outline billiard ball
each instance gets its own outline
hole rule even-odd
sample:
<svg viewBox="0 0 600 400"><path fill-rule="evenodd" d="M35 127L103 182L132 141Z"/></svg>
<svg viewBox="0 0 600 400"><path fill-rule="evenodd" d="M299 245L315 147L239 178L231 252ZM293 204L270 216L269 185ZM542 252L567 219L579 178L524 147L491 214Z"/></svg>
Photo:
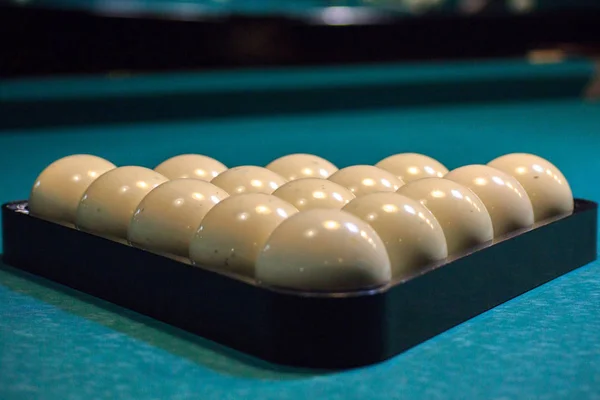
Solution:
<svg viewBox="0 0 600 400"><path fill-rule="evenodd" d="M336 209L340 209L355 198L354 194L349 190L342 186L328 180L317 178L302 178L288 182L276 190L273 194L295 206L300 211L316 208Z"/></svg>
<svg viewBox="0 0 600 400"><path fill-rule="evenodd" d="M355 165L341 169L329 177L329 180L347 188L357 197L371 193L380 192L394 192L405 183L393 174L377 167L368 165Z"/></svg>
<svg viewBox="0 0 600 400"><path fill-rule="evenodd" d="M375 231L367 223L347 212L331 209L314 209L300 212L283 221L273 232L259 256L256 265L256 279L261 285L307 291L349 291L375 287L388 283L391 279L391 271L390 262L384 244Z"/></svg>
<svg viewBox="0 0 600 400"><path fill-rule="evenodd" d="M481 199L490 215L494 230L494 237L497 238L519 229L532 227L534 220L534 214L531 202L524 188L515 178L499 170L486 165L468 165L456 169L448 173L445 178L463 185L469 188Z"/></svg>
<svg viewBox="0 0 600 400"><path fill-rule="evenodd" d="M206 214L190 243L189 256L193 263L224 272L239 274L243 276L254 278L254 273L256 258L270 235L277 226L288 217L298 212L296 208L287 202L272 195L261 193L246 193L226 198L216 205Z"/></svg>
<svg viewBox="0 0 600 400"><path fill-rule="evenodd" d="M342 209L360 218L371 226L377 233L384 243L391 262L392 274L394 278L404 278L413 273L438 261L445 259L448 255L446 239L442 228L432 213L419 202L397 193L381 192L366 195L353 200Z"/></svg>
<svg viewBox="0 0 600 400"><path fill-rule="evenodd" d="M106 172L116 168L114 164L102 158L91 155L80 154L65 157L55 161L45 168L35 181L29 196L28 207L31 215L69 226L74 224L80 199L91 183Z"/></svg>
<svg viewBox="0 0 600 400"><path fill-rule="evenodd" d="M122 242L126 242L129 223L138 205L151 190L169 180L157 172L147 168L136 166L124 166L109 171L103 174L90 185L80 200L77 212L75 225L80 230Z"/></svg>
<svg viewBox="0 0 600 400"><path fill-rule="evenodd" d="M431 177L442 177L449 171L446 167L438 161L428 156L416 153L400 153L385 158L377 163L375 166L390 172L394 174L406 183L419 179Z"/></svg>
<svg viewBox="0 0 600 400"><path fill-rule="evenodd" d="M223 189L231 195L235 195L243 193L259 193L270 194L288 181L278 174L265 168L256 166L240 166L224 171L210 182Z"/></svg>
<svg viewBox="0 0 600 400"><path fill-rule="evenodd" d="M303 154L292 154L281 157L268 164L266 168L277 173L283 177L290 181L301 178L313 177L326 179L338 170L336 166L327 160L312 154Z"/></svg>
<svg viewBox="0 0 600 400"><path fill-rule="evenodd" d="M177 256L187 259L189 254L189 245L192 238L204 217L214 205L228 197L227 193L222 189L208 182L195 179L183 178L165 182L148 193L138 205L129 224L128 233L128 241L134 246L163 254Z"/></svg>
<svg viewBox="0 0 600 400"><path fill-rule="evenodd" d="M568 182L560 170L548 161L536 155L523 153L514 153L499 157L489 162L488 166L501 170L517 179L524 188L532 203L535 221L538 222L553 217L571 214L574 208L574 201L572 192Z"/></svg>
<svg viewBox="0 0 600 400"><path fill-rule="evenodd" d="M183 154L168 159L163 162L153 169L169 179L188 178L194 178L209 182L228 168L225 165L213 158L198 154Z"/></svg>
<svg viewBox="0 0 600 400"><path fill-rule="evenodd" d="M447 242L449 256L455 256L461 254L475 246L483 244L493 239L493 227L491 218L485 206L475 193L468 188L453 181L441 178L424 178L407 184L398 190L398 193L418 201L424 206L431 211L442 227Z"/></svg>

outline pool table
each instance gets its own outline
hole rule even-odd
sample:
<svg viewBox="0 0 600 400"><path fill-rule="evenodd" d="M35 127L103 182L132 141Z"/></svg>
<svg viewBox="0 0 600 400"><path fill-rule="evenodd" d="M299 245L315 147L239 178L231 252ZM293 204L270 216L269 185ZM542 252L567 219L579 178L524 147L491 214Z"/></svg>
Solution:
<svg viewBox="0 0 600 400"><path fill-rule="evenodd" d="M597 72L594 63L587 59L555 58L549 61L513 59L467 62L300 68L258 69L216 72L133 75L101 75L4 81L0 85L0 201L25 199L38 173L53 160L72 153L93 153L120 165L154 166L172 155L185 152L204 153L232 166L246 164L264 165L285 153L306 152L321 155L341 167L353 164L372 164L392 153L412 151L430 155L450 167L484 162L508 152L532 152L551 160L566 174L576 197L599 201L600 191L596 174L600 173L600 103L585 95ZM385 362L353 370L333 371L297 369L270 364L57 284L0 264L0 397L4 399L290 399L465 399L600 398L600 262L596 261L548 283L472 319Z"/></svg>

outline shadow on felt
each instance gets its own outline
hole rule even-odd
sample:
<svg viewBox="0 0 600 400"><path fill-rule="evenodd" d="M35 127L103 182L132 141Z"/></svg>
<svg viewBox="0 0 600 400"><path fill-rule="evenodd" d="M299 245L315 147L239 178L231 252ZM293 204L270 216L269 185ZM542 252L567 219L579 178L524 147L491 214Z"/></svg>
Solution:
<svg viewBox="0 0 600 400"><path fill-rule="evenodd" d="M267 380L299 380L331 373L335 371L294 368L273 364L259 359L135 312L62 285L12 267L0 260L0 283L12 290L35 298L63 310L134 338L222 374L245 378Z"/></svg>

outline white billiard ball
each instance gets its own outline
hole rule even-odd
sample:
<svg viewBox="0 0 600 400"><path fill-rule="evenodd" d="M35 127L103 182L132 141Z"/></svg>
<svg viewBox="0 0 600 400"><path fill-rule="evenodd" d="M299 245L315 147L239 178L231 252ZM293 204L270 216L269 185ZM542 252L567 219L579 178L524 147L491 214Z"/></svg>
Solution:
<svg viewBox="0 0 600 400"><path fill-rule="evenodd" d="M288 217L299 211L287 202L272 195L261 193L247 193L228 197L215 206L207 213L190 243L189 254L190 258L194 264L225 272L234 273L253 278L254 274L256 258L270 235L277 226Z"/></svg>
<svg viewBox="0 0 600 400"><path fill-rule="evenodd" d="M169 179L150 169L137 166L125 166L108 171L93 182L88 188L80 200L77 212L75 225L80 230L122 242L126 242L129 223L138 205L151 190Z"/></svg>
<svg viewBox="0 0 600 400"><path fill-rule="evenodd" d="M313 209L295 214L283 222L275 229L258 258L256 266L256 280L263 285L289 289L309 291L351 291L381 286L391 281L391 271L390 262L384 244L375 231L365 222L349 213L340 210L326 209Z"/></svg>
<svg viewBox="0 0 600 400"><path fill-rule="evenodd" d="M448 254L446 239L442 228L432 213L419 202L397 193L381 192L366 195L353 200L342 209L360 218L371 226L378 234L384 243L390 259L393 277L402 279L421 269L446 258Z"/></svg>
<svg viewBox="0 0 600 400"><path fill-rule="evenodd" d="M532 227L534 220L534 214L531 202L524 188L515 178L497 169L483 165L470 165L454 169L444 177L469 188L481 199L490 215L494 230L494 237L497 238L519 229Z"/></svg>
<svg viewBox="0 0 600 400"><path fill-rule="evenodd" d="M340 209L350 202L355 196L351 191L338 184L328 180L317 178L301 178L284 184L272 194L288 202L296 207L300 211L317 208L336 209Z"/></svg>
<svg viewBox="0 0 600 400"><path fill-rule="evenodd" d="M42 172L37 178L30 193L28 205L30 213L34 216L70 226L74 225L80 199L91 183L106 172L116 168L114 164L97 156L81 154L68 156L55 161L46 168Z"/></svg>
<svg viewBox="0 0 600 400"><path fill-rule="evenodd" d="M377 167L368 165L355 165L341 169L328 178L329 180L347 188L357 197L371 193L380 192L394 192L405 183L393 174Z"/></svg>
<svg viewBox="0 0 600 400"><path fill-rule="evenodd" d="M210 182L223 189L232 196L244 193L258 193L271 194L288 181L278 174L265 168L256 166L241 166L225 170Z"/></svg>
<svg viewBox="0 0 600 400"><path fill-rule="evenodd" d="M292 154L281 157L268 164L266 168L277 173L283 177L290 181L297 179L310 177L326 179L338 170L336 166L327 160L312 154L303 154Z"/></svg>
<svg viewBox="0 0 600 400"><path fill-rule="evenodd" d="M183 154L168 159L163 162L153 169L169 179L188 178L193 178L209 182L228 168L217 160L210 157L198 154Z"/></svg>
<svg viewBox="0 0 600 400"><path fill-rule="evenodd" d="M433 177L443 177L449 171L445 166L438 161L428 156L416 153L400 153L385 158L377 163L375 166L390 172L394 174L406 183L419 179Z"/></svg>
<svg viewBox="0 0 600 400"><path fill-rule="evenodd" d="M449 256L454 256L462 254L471 248L485 243L493 239L493 227L491 218L485 206L475 193L468 188L455 182L441 178L424 178L407 184L398 190L398 193L418 201L424 206L431 211L442 227L448 247Z"/></svg>
<svg viewBox="0 0 600 400"><path fill-rule="evenodd" d="M535 221L538 222L553 217L571 214L574 208L574 201L572 192L568 182L560 170L548 161L536 155L523 153L514 153L499 157L488 163L488 166L501 170L517 179L524 188L530 198L533 208Z"/></svg>
<svg viewBox="0 0 600 400"><path fill-rule="evenodd" d="M128 233L128 240L134 246L158 253L188 258L190 242L205 215L218 203L228 197L227 193L222 189L208 182L195 179L184 178L168 181L160 185L146 195L138 205L129 224Z"/></svg>

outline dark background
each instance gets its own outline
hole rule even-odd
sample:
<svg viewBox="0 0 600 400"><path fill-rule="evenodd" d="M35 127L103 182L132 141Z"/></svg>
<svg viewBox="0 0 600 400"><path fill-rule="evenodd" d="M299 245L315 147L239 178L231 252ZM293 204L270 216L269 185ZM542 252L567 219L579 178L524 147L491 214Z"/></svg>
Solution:
<svg viewBox="0 0 600 400"><path fill-rule="evenodd" d="M233 3L217 6L215 2L198 1L196 8L182 8L178 1L161 3L124 0L120 2L71 0L17 2L0 0L0 77L11 77L118 72L144 72L170 70L191 70L270 66L311 65L505 57L521 57L540 49L559 50L571 55L598 54L600 39L600 2L588 1L539 0L531 7L518 12L506 1L442 1L429 8L408 8L400 0L383 2L375 0L368 3L331 1L305 4L301 1L279 3L296 5L288 8L275 7L274 3ZM245 9L239 4L254 4L254 9Z"/></svg>

